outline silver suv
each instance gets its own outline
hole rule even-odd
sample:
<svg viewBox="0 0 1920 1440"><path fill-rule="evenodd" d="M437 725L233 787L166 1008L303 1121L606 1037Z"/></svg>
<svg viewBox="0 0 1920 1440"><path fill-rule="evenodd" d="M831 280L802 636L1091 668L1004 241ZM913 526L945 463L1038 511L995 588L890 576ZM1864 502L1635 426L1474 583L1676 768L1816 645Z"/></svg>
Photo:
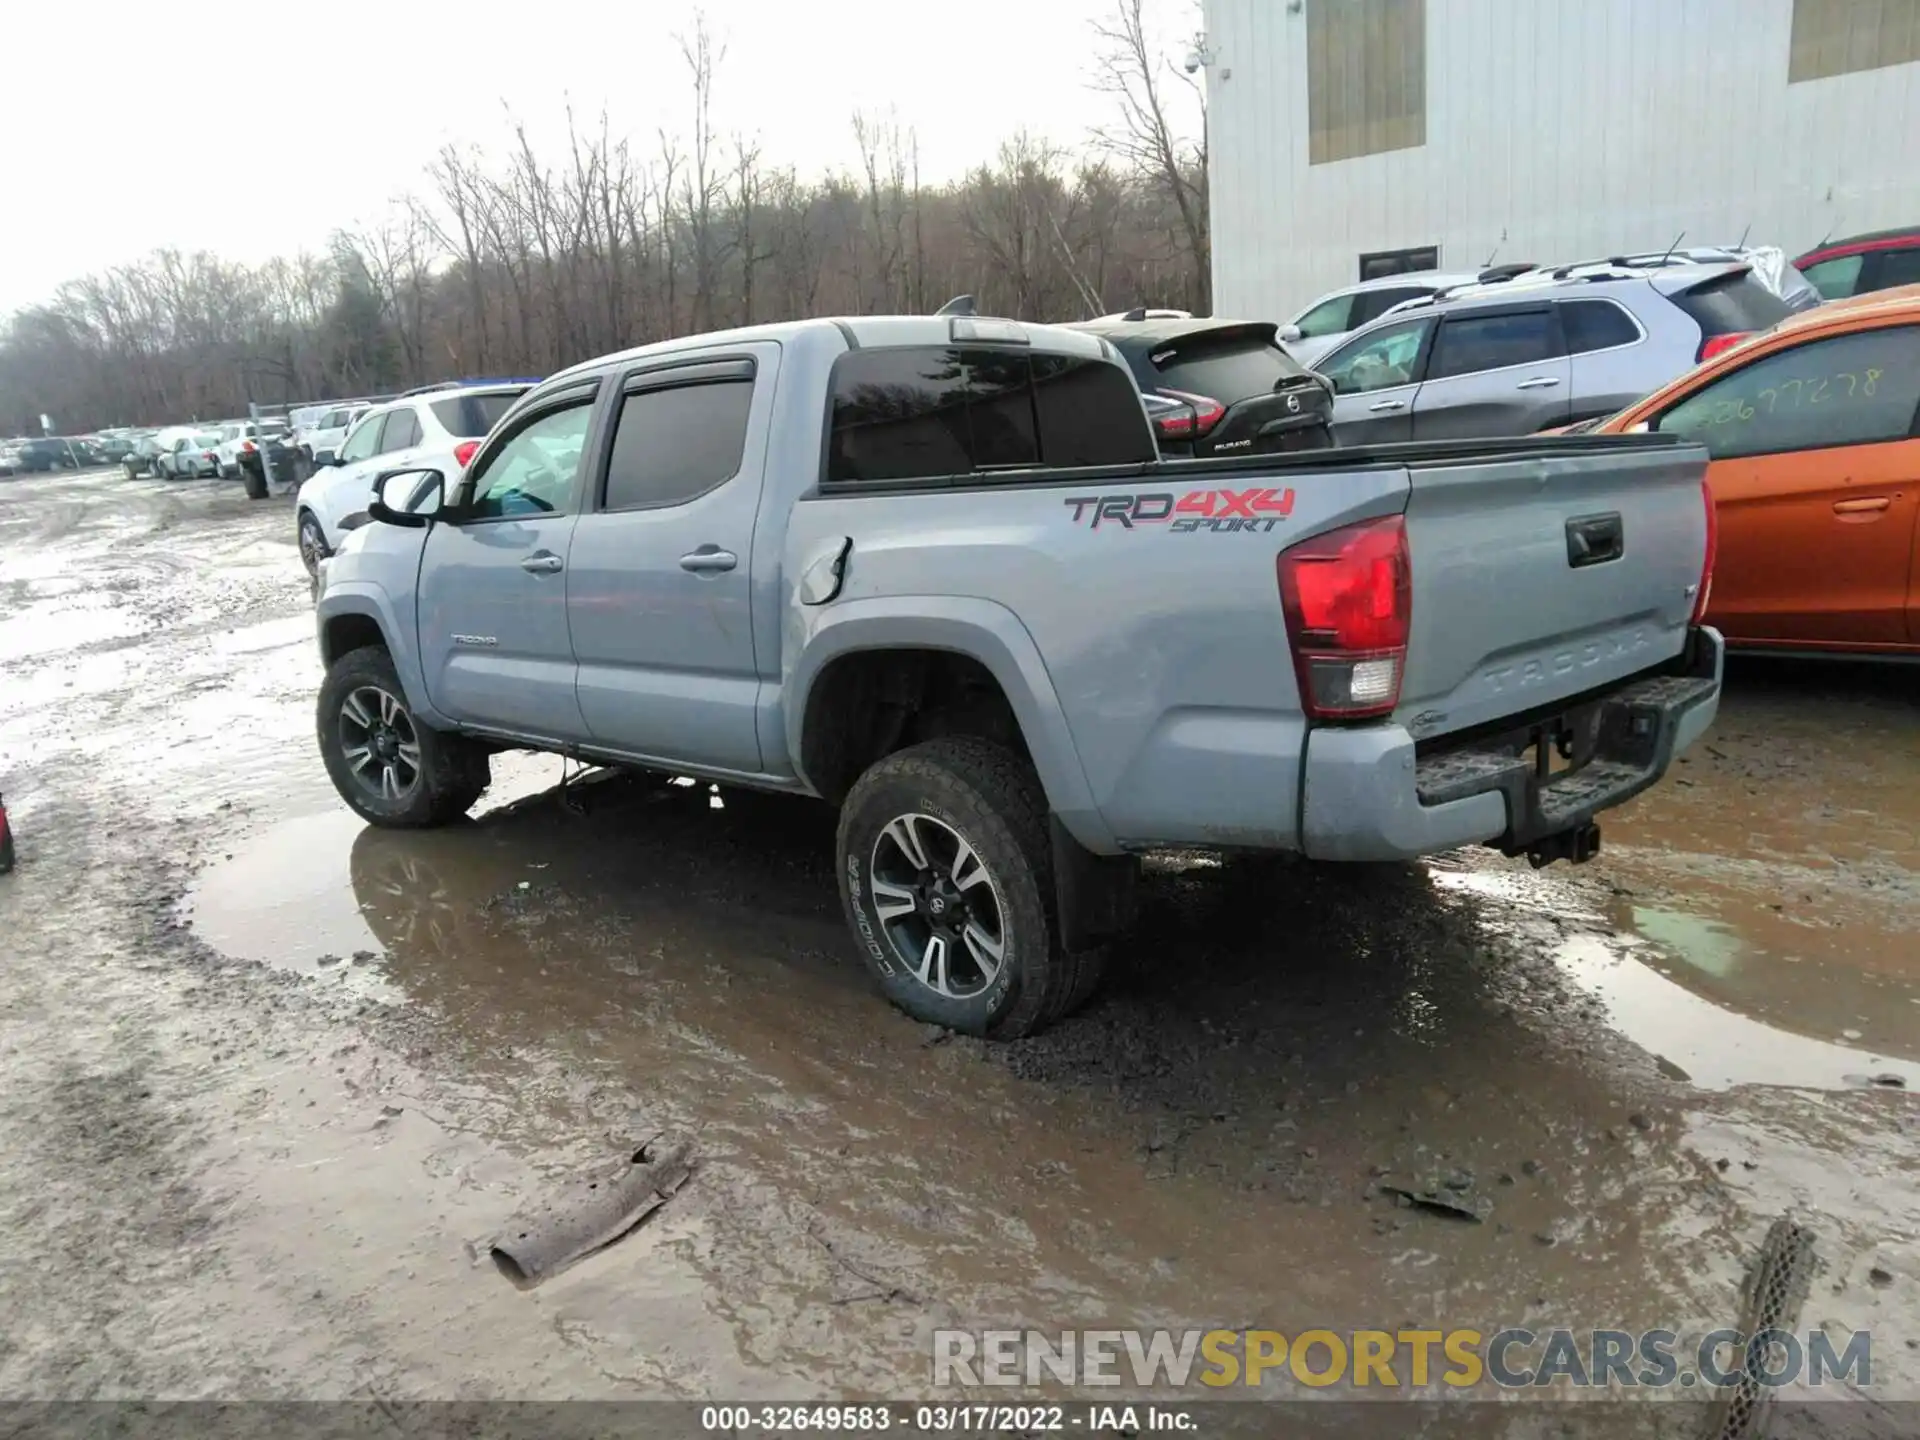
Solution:
<svg viewBox="0 0 1920 1440"><path fill-rule="evenodd" d="M1530 272L1501 282L1463 287L1405 303L1348 339L1316 366L1335 389L1334 428L1342 445L1412 440L1523 435L1612 414L1747 335L1770 328L1791 311L1744 263L1638 266L1604 263Z"/></svg>

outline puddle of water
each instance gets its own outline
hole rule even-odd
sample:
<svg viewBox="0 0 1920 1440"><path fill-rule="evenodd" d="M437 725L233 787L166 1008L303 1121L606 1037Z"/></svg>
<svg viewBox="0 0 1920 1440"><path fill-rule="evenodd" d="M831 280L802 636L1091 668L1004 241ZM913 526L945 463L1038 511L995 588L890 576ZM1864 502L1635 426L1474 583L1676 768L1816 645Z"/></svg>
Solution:
<svg viewBox="0 0 1920 1440"><path fill-rule="evenodd" d="M1677 1068L1698 1088L1717 1090L1740 1085L1765 1085L1812 1089L1852 1089L1879 1075L1898 1075L1907 1089L1920 1089L1920 1063L1895 1059L1845 1045L1791 1033L1712 1003L1650 967L1636 953L1624 953L1601 936L1568 938L1557 950L1555 960L1574 983L1607 1004L1610 1023L1637 1045Z"/></svg>
<svg viewBox="0 0 1920 1440"><path fill-rule="evenodd" d="M446 837L432 834L385 836L370 832L387 864L378 874L353 862L371 828L342 804L323 812L278 823L255 837L239 842L231 857L207 870L182 904L201 938L224 954L315 974L331 971L358 952L380 957L396 934L424 943L433 937L420 932L448 902L440 868L450 847ZM493 758L493 783L473 814L478 817L516 805L552 787L558 762L549 757L514 751ZM473 882L511 884L544 867L535 854L499 854L490 866L486 849L465 844L457 827L450 848L482 858Z"/></svg>
<svg viewBox="0 0 1920 1440"><path fill-rule="evenodd" d="M254 841L245 842L230 860L211 869L182 904L182 915L192 919L199 937L226 955L266 961L312 975L347 961L356 953L377 954L384 949L358 904L337 904L342 892L352 894L348 862L353 840L366 823L346 809L282 823Z"/></svg>
<svg viewBox="0 0 1920 1440"><path fill-rule="evenodd" d="M1726 979L1734 971L1746 947L1740 936L1723 923L1677 910L1633 905L1631 909L1631 928L1711 977Z"/></svg>
<svg viewBox="0 0 1920 1440"><path fill-rule="evenodd" d="M1920 1080L1920 992L1909 995L1901 984L1755 944L1752 936L1734 925L1678 909L1622 905L1607 914L1583 903L1572 888L1527 872L1433 869L1435 886L1600 932L1612 921L1619 934L1590 933L1566 939L1554 949L1554 960L1575 984L1606 1003L1611 1027L1705 1089L1751 1084L1807 1088L1848 1088L1870 1073L1898 1073L1913 1088Z"/></svg>

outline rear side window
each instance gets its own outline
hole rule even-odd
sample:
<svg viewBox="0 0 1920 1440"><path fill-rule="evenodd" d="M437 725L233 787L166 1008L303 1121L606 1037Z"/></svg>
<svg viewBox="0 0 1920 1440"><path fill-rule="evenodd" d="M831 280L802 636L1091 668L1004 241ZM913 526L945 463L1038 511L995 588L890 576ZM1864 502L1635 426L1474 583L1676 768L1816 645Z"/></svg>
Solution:
<svg viewBox="0 0 1920 1440"><path fill-rule="evenodd" d="M1865 257L1861 253L1837 257L1808 266L1801 272L1823 299L1829 300L1848 297L1856 292Z"/></svg>
<svg viewBox="0 0 1920 1440"><path fill-rule="evenodd" d="M476 439L485 437L519 397L518 393L463 395L432 401L430 407L437 421L451 435L460 439Z"/></svg>
<svg viewBox="0 0 1920 1440"><path fill-rule="evenodd" d="M833 407L826 478L830 482L884 482L1045 465L1076 466L1149 462L1158 456L1136 388L1126 370L1102 360L983 348L901 348L857 350L838 359L833 372Z"/></svg>
<svg viewBox="0 0 1920 1440"><path fill-rule="evenodd" d="M1228 332L1203 333L1155 348L1150 355L1157 387L1197 394L1229 405L1250 397L1271 393L1280 380L1302 374L1301 367L1263 332Z"/></svg>
<svg viewBox="0 0 1920 1440"><path fill-rule="evenodd" d="M1740 271L1717 277L1671 295L1673 302L1700 326L1703 339L1711 339L1722 334L1738 334L1768 330L1792 313L1789 306L1748 272Z"/></svg>
<svg viewBox="0 0 1920 1440"><path fill-rule="evenodd" d="M1577 354L1634 344L1641 336L1635 321L1620 306L1608 301L1585 300L1564 302L1559 307L1568 353Z"/></svg>
<svg viewBox="0 0 1920 1440"><path fill-rule="evenodd" d="M1430 380L1536 363L1552 358L1559 352L1551 312L1543 308L1536 311L1489 315L1468 315L1444 320L1435 342L1434 353L1426 376Z"/></svg>
<svg viewBox="0 0 1920 1440"><path fill-rule="evenodd" d="M622 510L680 505L712 490L738 473L742 462L753 387L751 378L649 389L626 395L621 403L606 480L605 509Z"/></svg>
<svg viewBox="0 0 1920 1440"><path fill-rule="evenodd" d="M1890 288L1920 283L1920 248L1886 251L1881 258L1880 272L1877 278L1877 288Z"/></svg>
<svg viewBox="0 0 1920 1440"><path fill-rule="evenodd" d="M1334 297L1319 304L1302 315L1295 323L1303 338L1315 338L1342 333L1354 327L1348 322L1355 297L1349 294Z"/></svg>

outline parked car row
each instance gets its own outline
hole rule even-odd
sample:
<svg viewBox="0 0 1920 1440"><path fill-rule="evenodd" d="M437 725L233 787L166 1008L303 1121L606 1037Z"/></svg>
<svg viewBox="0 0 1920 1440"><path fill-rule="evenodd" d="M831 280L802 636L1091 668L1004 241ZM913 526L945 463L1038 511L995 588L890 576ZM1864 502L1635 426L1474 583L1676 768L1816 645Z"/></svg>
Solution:
<svg viewBox="0 0 1920 1440"><path fill-rule="evenodd" d="M1346 445L1562 433L1669 433L1702 443L1709 453L1719 550L1706 616L1735 647L1777 653L1862 653L1920 660L1920 229L1833 241L1787 264L1777 251L1680 250L1473 276L1401 275L1318 301L1279 336L1324 329L1314 365L1333 387L1335 436ZM1350 335L1325 335L1326 317L1357 314L1372 311ZM1428 293L1393 296L1416 284Z"/></svg>
<svg viewBox="0 0 1920 1440"><path fill-rule="evenodd" d="M58 470L83 469L114 463L127 445L118 435L89 435L85 436L57 436L21 437L0 441L0 476L53 472Z"/></svg>

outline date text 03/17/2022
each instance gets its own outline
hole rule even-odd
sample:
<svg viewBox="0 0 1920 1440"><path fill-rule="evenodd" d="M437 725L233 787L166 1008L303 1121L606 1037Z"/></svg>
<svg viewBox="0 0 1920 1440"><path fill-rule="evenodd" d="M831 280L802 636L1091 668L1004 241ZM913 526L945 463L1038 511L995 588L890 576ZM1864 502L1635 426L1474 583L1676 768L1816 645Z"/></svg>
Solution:
<svg viewBox="0 0 1920 1440"><path fill-rule="evenodd" d="M1189 1409L1176 1405L1129 1403L1093 1404L847 1404L708 1405L701 1408L701 1430L739 1436L786 1436L820 1432L857 1433L1033 1435L1042 1433L1095 1434L1196 1433L1200 1423Z"/></svg>

